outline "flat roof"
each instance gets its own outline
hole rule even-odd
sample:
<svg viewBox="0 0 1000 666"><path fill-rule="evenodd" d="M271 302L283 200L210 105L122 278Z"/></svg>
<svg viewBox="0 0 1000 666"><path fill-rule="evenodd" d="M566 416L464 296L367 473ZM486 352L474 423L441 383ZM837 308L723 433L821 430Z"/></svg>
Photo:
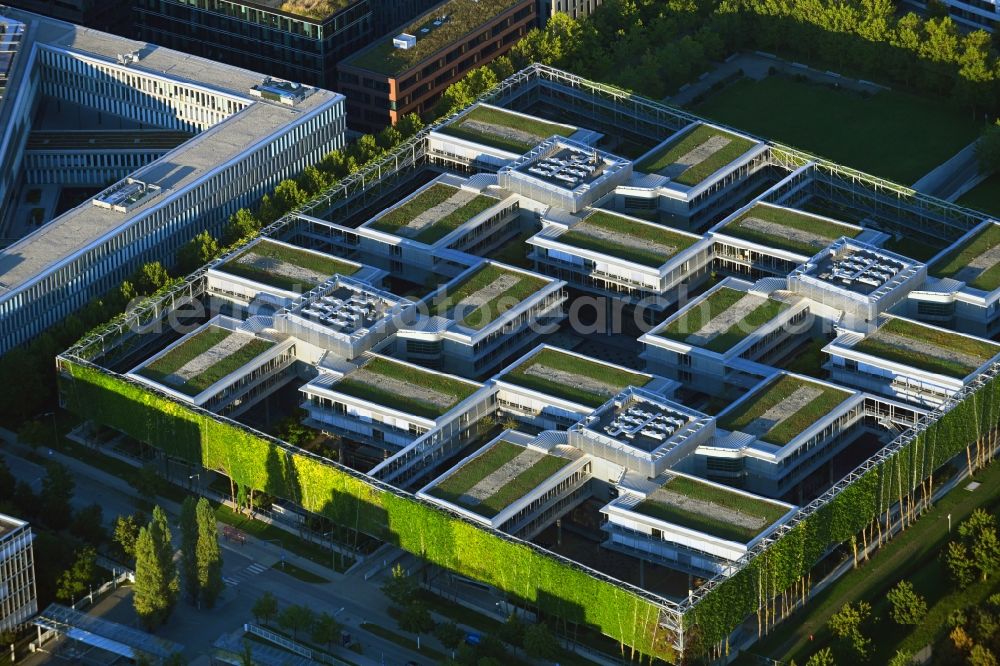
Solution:
<svg viewBox="0 0 1000 666"><path fill-rule="evenodd" d="M347 65L365 69L391 76L418 64L437 51L493 19L498 15L523 0L447 0L425 13L403 28L395 31L343 61ZM416 45L408 49L394 48L393 39L399 34L408 34L417 38ZM439 22L442 17L448 18Z"/></svg>
<svg viewBox="0 0 1000 666"><path fill-rule="evenodd" d="M759 202L718 230L722 233L766 246L786 250L810 257L835 240L843 236L854 238L863 232L862 228L798 210Z"/></svg>
<svg viewBox="0 0 1000 666"><path fill-rule="evenodd" d="M727 540L747 544L777 522L790 511L790 507L759 497L733 491L714 484L706 483L690 477L672 476L669 480L633 508L635 512L673 524Z"/></svg>
<svg viewBox="0 0 1000 666"><path fill-rule="evenodd" d="M472 218L499 203L499 199L493 196L474 192L441 182L436 182L397 206L389 209L364 226L427 244L432 244L444 237Z"/></svg>
<svg viewBox="0 0 1000 666"><path fill-rule="evenodd" d="M551 283L552 279L507 268L494 263L485 263L453 285L447 285L441 294L435 297L430 310L431 315L452 319L464 327L480 330L506 312L514 308Z"/></svg>
<svg viewBox="0 0 1000 666"><path fill-rule="evenodd" d="M26 521L9 516L5 514L0 514L0 537L4 536L8 533L20 528L28 524Z"/></svg>
<svg viewBox="0 0 1000 666"><path fill-rule="evenodd" d="M549 395L595 408L600 406L629 386L643 387L653 379L649 375L614 366L550 347L544 347L499 377L504 381Z"/></svg>
<svg viewBox="0 0 1000 666"><path fill-rule="evenodd" d="M675 436L696 419L693 415L674 408L664 402L650 400L631 391L626 399L616 399L580 422L585 428L604 437L608 437L620 443L648 453L652 452L668 444Z"/></svg>
<svg viewBox="0 0 1000 666"><path fill-rule="evenodd" d="M791 305L769 297L723 286L694 301L681 313L653 334L723 354L761 327L771 321Z"/></svg>
<svg viewBox="0 0 1000 666"><path fill-rule="evenodd" d="M990 223L978 232L953 248L940 259L927 268L932 275L941 278L950 278L964 282L970 287L990 292L1000 287L1000 224Z"/></svg>
<svg viewBox="0 0 1000 666"><path fill-rule="evenodd" d="M248 332L232 330L212 324L185 337L177 344L137 369L136 374L189 396L196 396L224 377L244 366L276 345L274 341L263 339Z"/></svg>
<svg viewBox="0 0 1000 666"><path fill-rule="evenodd" d="M723 429L750 434L765 442L781 446L788 444L815 423L832 412L853 394L847 391L797 376L781 374L755 390L718 417L718 426Z"/></svg>
<svg viewBox="0 0 1000 666"><path fill-rule="evenodd" d="M348 285L339 281L335 286L321 294L309 298L290 309L290 313L324 328L331 332L350 336L370 330L386 317L400 301L389 299L389 293L366 289L356 285Z"/></svg>
<svg viewBox="0 0 1000 666"><path fill-rule="evenodd" d="M700 123L691 129L670 139L664 146L638 163L635 167L638 171L663 175L682 185L694 186L700 183L717 171L740 157L757 145L756 141L710 125Z"/></svg>
<svg viewBox="0 0 1000 666"><path fill-rule="evenodd" d="M1000 345L985 339L977 338L925 325L906 319L890 318L887 322L851 347L860 352L937 374L963 379L1000 353Z"/></svg>
<svg viewBox="0 0 1000 666"><path fill-rule="evenodd" d="M654 268L660 267L672 257L699 241L702 237L685 234L660 225L636 220L603 210L595 210L583 220L556 238L557 242L597 252Z"/></svg>
<svg viewBox="0 0 1000 666"><path fill-rule="evenodd" d="M460 117L437 130L438 132L514 153L523 153L529 151L545 139L554 135L569 137L577 131L576 127L552 122L494 107L479 104Z"/></svg>
<svg viewBox="0 0 1000 666"><path fill-rule="evenodd" d="M308 291L337 274L349 276L361 269L360 265L318 252L266 239L253 243L234 257L214 269L288 291Z"/></svg>
<svg viewBox="0 0 1000 666"><path fill-rule="evenodd" d="M349 373L331 386L332 390L406 413L430 419L437 419L481 388L479 384L450 375L428 371L421 368L384 357L374 357L361 367Z"/></svg>
<svg viewBox="0 0 1000 666"><path fill-rule="evenodd" d="M912 265L901 258L881 251L871 246L860 247L852 244L843 244L818 259L806 272L817 279L838 288L864 295L869 295L883 288Z"/></svg>
<svg viewBox="0 0 1000 666"><path fill-rule="evenodd" d="M530 159L523 159L517 162L513 169L554 186L570 191L593 184L603 175L609 164L596 148L584 148L555 140Z"/></svg>
<svg viewBox="0 0 1000 666"><path fill-rule="evenodd" d="M487 518L492 518L516 501L533 490L569 463L570 459L501 439L473 457L467 459L451 471L440 481L425 491L429 495L467 509Z"/></svg>

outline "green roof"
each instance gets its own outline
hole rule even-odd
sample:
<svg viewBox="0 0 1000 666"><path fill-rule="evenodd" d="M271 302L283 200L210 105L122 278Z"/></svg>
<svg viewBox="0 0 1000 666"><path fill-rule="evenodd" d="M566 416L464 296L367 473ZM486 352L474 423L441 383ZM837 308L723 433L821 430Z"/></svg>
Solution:
<svg viewBox="0 0 1000 666"><path fill-rule="evenodd" d="M747 543L783 517L790 509L762 498L752 497L684 477L673 477L658 491L653 493L634 508L636 512L680 526L732 541ZM693 501L682 507L669 496L676 494ZM746 518L759 523L758 529L738 522L734 518Z"/></svg>
<svg viewBox="0 0 1000 666"><path fill-rule="evenodd" d="M429 11L407 26L376 42L371 46L346 59L344 64L369 70L390 76L400 73L420 63L436 52L474 30L516 4L519 0L451 0ZM393 38L402 32L414 35L418 40L412 49L398 49L393 46ZM432 25L435 18L446 14L449 19L437 28ZM422 29L429 29L428 33L423 33Z"/></svg>
<svg viewBox="0 0 1000 666"><path fill-rule="evenodd" d="M286 246L266 239L247 248L236 256L220 266L217 270L249 279L280 289L292 291L300 289L306 292L336 274L349 276L360 270L358 265L303 249ZM263 261L264 265L247 263L253 256ZM291 270L283 270L282 265L287 265Z"/></svg>
<svg viewBox="0 0 1000 666"><path fill-rule="evenodd" d="M391 209L368 225L369 227L425 243L431 244L444 237L475 216L485 211L499 202L496 198L483 195L476 195L468 201L424 226L417 232L411 235L404 232L406 226L422 214L446 202L462 192L459 188L440 183L435 183L398 207Z"/></svg>
<svg viewBox="0 0 1000 666"><path fill-rule="evenodd" d="M246 333L238 333L213 325L201 330L139 370L138 374L190 396L197 395L222 378L245 365L274 346L274 342L254 337ZM185 366L213 348L238 335L248 339L245 343L213 363L196 369L191 368L182 375L176 374Z"/></svg>
<svg viewBox="0 0 1000 666"><path fill-rule="evenodd" d="M467 299L476 294L485 299L475 307L464 307L461 318L455 320L460 324L478 331L509 310L513 308L547 285L549 281L541 277L513 271L494 264L485 264L456 285L448 287L444 295L436 296L429 314L451 318L460 315L453 310Z"/></svg>
<svg viewBox="0 0 1000 666"><path fill-rule="evenodd" d="M723 286L702 299L694 301L687 310L659 331L656 335L701 347L719 353L724 353L762 326L774 319L777 315L789 307L788 304L769 298L760 297L760 303L747 312L744 316L706 342L692 338L707 324L744 298L750 295L746 292Z"/></svg>
<svg viewBox="0 0 1000 666"><path fill-rule="evenodd" d="M851 395L846 391L823 384L788 375L781 375L753 393L741 402L735 410L725 413L718 422L719 427L732 431L744 431L764 414L790 398L800 389L806 388L820 391L816 396L791 413L787 411L772 419L770 427L763 424L756 436L763 441L780 446L784 446L834 409Z"/></svg>
<svg viewBox="0 0 1000 666"><path fill-rule="evenodd" d="M544 348L501 377L503 381L591 407L598 407L614 395L629 386L641 387L649 383L651 377L550 348Z"/></svg>
<svg viewBox="0 0 1000 666"><path fill-rule="evenodd" d="M811 257L835 240L843 236L854 238L862 232L861 228L813 216L794 209L776 207L758 203L740 216L724 226L720 231L731 236L751 241L766 246L786 250Z"/></svg>
<svg viewBox="0 0 1000 666"><path fill-rule="evenodd" d="M1000 352L1000 346L992 342L922 325L918 323L894 318L853 346L857 351L930 372L963 379Z"/></svg>
<svg viewBox="0 0 1000 666"><path fill-rule="evenodd" d="M665 263L668 259L702 239L683 234L662 226L641 222L608 212L599 210L586 217L580 224L559 236L557 240L561 243L610 255L629 261L656 268ZM596 233L589 232L591 227Z"/></svg>
<svg viewBox="0 0 1000 666"><path fill-rule="evenodd" d="M701 124L678 138L672 140L662 148L636 165L636 170L648 173L660 173L675 165L680 159L714 138L728 139L728 143L716 150L700 161L689 166L671 179L682 185L695 186L720 169L738 158L756 145L754 141L708 125Z"/></svg>
<svg viewBox="0 0 1000 666"><path fill-rule="evenodd" d="M929 268L930 274L942 278L952 278L964 281L970 287L989 292L1000 287L1000 261L993 263L990 256L1000 244L1000 225L990 224L937 261Z"/></svg>
<svg viewBox="0 0 1000 666"><path fill-rule="evenodd" d="M253 0L257 4L276 8L283 12L294 15L317 20L322 20L352 4L355 0Z"/></svg>
<svg viewBox="0 0 1000 666"><path fill-rule="evenodd" d="M460 118L438 130L442 133L514 153L524 153L530 150L543 140L554 135L568 137L575 133L575 128L513 113L504 110L479 105ZM504 129L513 131L505 132Z"/></svg>
<svg viewBox="0 0 1000 666"><path fill-rule="evenodd" d="M478 390L479 386L456 377L426 371L414 366L404 364L382 357L375 357L358 370L347 375L331 388L336 391L406 413L435 420ZM391 381L383 385L365 378L367 373L387 378ZM434 401L420 395L421 390L440 396L443 401ZM406 395L404 385L409 385L416 389L413 393Z"/></svg>
<svg viewBox="0 0 1000 666"><path fill-rule="evenodd" d="M464 463L439 483L427 491L430 495L471 510L487 518L491 518L528 493L569 463L569 459L547 454L540 454L537 460L527 468L508 479L499 487L479 501L467 495L476 485L528 450L524 447L505 440L499 440L486 451Z"/></svg>

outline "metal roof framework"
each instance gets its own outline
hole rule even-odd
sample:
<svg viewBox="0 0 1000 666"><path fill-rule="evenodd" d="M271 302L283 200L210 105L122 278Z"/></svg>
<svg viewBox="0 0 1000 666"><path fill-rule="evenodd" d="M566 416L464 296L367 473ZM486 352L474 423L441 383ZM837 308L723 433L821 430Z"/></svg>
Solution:
<svg viewBox="0 0 1000 666"><path fill-rule="evenodd" d="M89 615L54 602L34 619L32 623L41 628L53 631L85 644L125 658L134 659L141 655L162 659L182 651L183 646L124 625Z"/></svg>

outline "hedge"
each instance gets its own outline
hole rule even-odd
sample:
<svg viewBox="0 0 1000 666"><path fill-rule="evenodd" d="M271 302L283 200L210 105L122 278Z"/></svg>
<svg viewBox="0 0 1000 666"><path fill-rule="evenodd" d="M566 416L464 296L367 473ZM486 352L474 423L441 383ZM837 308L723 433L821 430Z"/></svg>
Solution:
<svg viewBox="0 0 1000 666"><path fill-rule="evenodd" d="M445 568L492 585L509 594L536 605L544 613L595 628L642 654L676 662L672 637L659 623L661 608L636 593L594 575L536 547L487 530L432 505L333 462L291 449L277 440L176 401L111 372L62 357L61 391L66 407L99 424L118 429L177 458L224 473L238 483L296 503L335 522L393 544Z"/></svg>

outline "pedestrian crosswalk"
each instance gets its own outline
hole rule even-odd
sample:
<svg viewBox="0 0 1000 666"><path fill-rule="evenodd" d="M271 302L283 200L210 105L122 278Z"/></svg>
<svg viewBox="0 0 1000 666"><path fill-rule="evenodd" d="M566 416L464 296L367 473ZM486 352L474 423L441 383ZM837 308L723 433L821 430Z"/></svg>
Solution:
<svg viewBox="0 0 1000 666"><path fill-rule="evenodd" d="M259 563L254 563L239 571L229 576L224 576L223 580L226 585L230 587L234 587L247 580L252 576L258 575L268 569L268 567Z"/></svg>

